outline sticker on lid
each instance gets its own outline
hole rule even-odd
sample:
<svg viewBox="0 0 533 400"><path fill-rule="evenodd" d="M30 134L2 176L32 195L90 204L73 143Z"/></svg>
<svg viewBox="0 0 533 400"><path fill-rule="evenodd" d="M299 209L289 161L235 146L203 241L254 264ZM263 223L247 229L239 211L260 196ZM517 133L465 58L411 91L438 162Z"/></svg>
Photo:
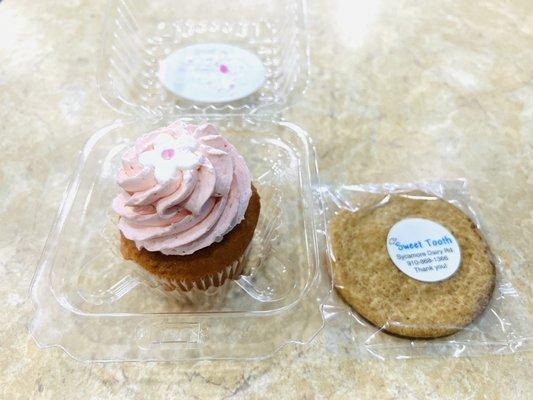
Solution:
<svg viewBox="0 0 533 400"><path fill-rule="evenodd" d="M187 46L172 53L160 62L158 75L163 86L176 95L188 100L205 103L218 103L234 101L248 96L260 89L264 84L266 77L266 69L258 56L237 46L213 43L207 43Z"/></svg>
<svg viewBox="0 0 533 400"><path fill-rule="evenodd" d="M458 269L461 263L461 252L457 240L445 227L431 220L420 218L406 218L396 223L390 230L387 237L387 249L391 259L398 269L413 279L424 282L439 282L452 276Z"/></svg>

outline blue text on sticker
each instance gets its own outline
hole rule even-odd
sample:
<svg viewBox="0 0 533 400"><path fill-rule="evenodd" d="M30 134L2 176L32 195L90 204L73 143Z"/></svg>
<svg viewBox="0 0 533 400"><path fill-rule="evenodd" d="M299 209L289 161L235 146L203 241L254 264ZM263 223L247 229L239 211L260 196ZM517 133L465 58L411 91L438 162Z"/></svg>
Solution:
<svg viewBox="0 0 533 400"><path fill-rule="evenodd" d="M395 242L394 244L400 251L402 250L421 249L427 247L434 247L438 246L449 245L453 243L453 240L448 236L446 235L439 239L426 239L422 241L418 241L409 243L405 243Z"/></svg>

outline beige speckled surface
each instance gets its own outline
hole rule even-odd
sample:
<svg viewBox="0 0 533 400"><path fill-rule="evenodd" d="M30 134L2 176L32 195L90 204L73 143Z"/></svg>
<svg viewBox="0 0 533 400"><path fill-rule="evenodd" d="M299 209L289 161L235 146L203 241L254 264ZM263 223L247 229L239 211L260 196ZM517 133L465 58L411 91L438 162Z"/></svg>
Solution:
<svg viewBox="0 0 533 400"><path fill-rule="evenodd" d="M7 0L0 4L0 213L2 228L0 232L0 294L4 305L0 311L0 397L8 399L135 398L403 398L483 398L526 399L533 394L533 355L527 354L473 358L394 361L350 360L328 352L324 333L307 349L291 347L262 362L227 362L192 364L80 364L58 349L40 350L25 330L33 314L27 293L37 261L79 148L90 133L117 117L100 99L96 87L96 63L104 1ZM312 80L304 99L286 116L309 130L318 149L323 180L333 182L403 181L465 177L469 180L473 199L496 242L496 250L506 261L511 279L526 298L531 298L531 237L533 229L532 185L533 145L533 3L529 0L483 0L377 1L310 1L309 13L312 54Z"/></svg>

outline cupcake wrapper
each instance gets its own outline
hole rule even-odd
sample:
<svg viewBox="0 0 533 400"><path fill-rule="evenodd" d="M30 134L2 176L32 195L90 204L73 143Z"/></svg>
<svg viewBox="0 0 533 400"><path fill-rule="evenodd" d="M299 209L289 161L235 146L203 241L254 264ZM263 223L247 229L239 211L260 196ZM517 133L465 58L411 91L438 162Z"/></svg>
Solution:
<svg viewBox="0 0 533 400"><path fill-rule="evenodd" d="M217 299L221 299L231 286L231 281L237 279L242 275L249 273L245 269L249 252L251 246L249 246L240 258L222 270L213 275L208 275L193 281L170 279L153 275L143 269L142 274L145 279L149 281L150 285L163 291L166 295L170 296L180 302L194 303L196 305L206 304L208 305Z"/></svg>

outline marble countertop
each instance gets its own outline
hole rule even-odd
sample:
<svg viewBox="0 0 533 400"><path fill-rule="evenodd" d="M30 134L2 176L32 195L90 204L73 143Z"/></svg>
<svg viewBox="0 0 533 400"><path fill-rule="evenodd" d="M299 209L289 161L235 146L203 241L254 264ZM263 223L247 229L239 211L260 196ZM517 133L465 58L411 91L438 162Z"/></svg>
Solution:
<svg viewBox="0 0 533 400"><path fill-rule="evenodd" d="M26 330L34 310L27 296L34 270L79 150L90 134L118 117L100 98L97 90L96 75L104 1L6 0L0 4L0 165L0 273L0 293L4 305L0 310L0 397L12 399L129 398L345 398L457 399L478 398L526 399L533 393L533 354L527 353L504 356L379 361L335 356L325 344L325 330L307 347L288 346L268 360L254 362L148 363L79 363L59 349L39 349ZM498 238L494 249L503 258L511 281L527 300L532 298L531 239L533 224L533 5L530 0L454 0L402 1L322 0L309 2L309 30L312 53L311 81L304 98L284 116L309 130L317 148L323 180L331 183L400 182L464 177L469 180L473 201L491 234Z"/></svg>

